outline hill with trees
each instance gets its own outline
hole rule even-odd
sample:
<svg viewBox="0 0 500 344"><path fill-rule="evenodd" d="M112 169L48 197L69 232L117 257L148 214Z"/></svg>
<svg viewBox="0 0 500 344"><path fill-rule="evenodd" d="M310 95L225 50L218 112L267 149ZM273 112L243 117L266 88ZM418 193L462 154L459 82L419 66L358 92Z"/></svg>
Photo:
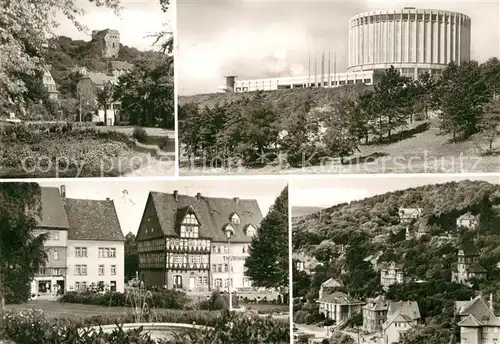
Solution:
<svg viewBox="0 0 500 344"><path fill-rule="evenodd" d="M343 203L297 219L292 229L293 251L317 259L320 263L312 275L293 269L293 287L294 297L308 299L309 303L296 305L302 320L306 317L308 322L314 322L321 319L314 305L321 283L332 277L342 280L346 292L357 298L364 299L385 293L380 286L380 274L365 258L378 252L383 252L377 263L394 261L402 264L406 283L399 285L391 285L385 296L392 300L414 300L419 303L420 311L427 324L437 324L441 328L449 328L453 322L454 300L467 300L478 292L496 294L495 299L499 298L500 270L497 265L500 261L500 185L479 181L463 181L417 187L383 194L350 203ZM487 271L487 280L474 280L471 287L451 282L452 267L456 263L459 245L474 243L480 254L479 262ZM399 207L423 209L421 217L408 224L401 224L398 211ZM456 219L461 215L469 212L479 218L479 226L474 230L456 226ZM405 236L407 226L412 230L424 230L426 234L418 238Z"/></svg>
<svg viewBox="0 0 500 344"><path fill-rule="evenodd" d="M179 97L179 137L183 150L185 161L192 164L204 159L238 160L245 167L253 168L279 163L286 167L300 167L317 164L326 158L336 158L343 164L350 162L346 159L360 152L361 147L376 146L381 147L383 157L387 145L414 137L435 126L436 135L447 136L445 143L452 145L480 137L481 154L490 155L499 154L495 142L500 135L500 101L500 61L495 57L481 64L475 61L465 62L459 65L450 63L437 80L425 72L416 80L403 76L393 67L385 71L375 86L355 85L333 88L302 88L287 90L225 93ZM439 146L442 151L450 148Z"/></svg>

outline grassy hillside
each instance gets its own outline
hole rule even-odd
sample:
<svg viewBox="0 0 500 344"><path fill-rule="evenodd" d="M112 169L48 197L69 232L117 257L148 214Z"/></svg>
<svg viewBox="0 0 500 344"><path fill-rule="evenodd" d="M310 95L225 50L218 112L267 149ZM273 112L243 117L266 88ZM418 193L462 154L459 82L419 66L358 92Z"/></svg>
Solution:
<svg viewBox="0 0 500 344"><path fill-rule="evenodd" d="M275 105L280 103L285 111L288 107L297 107L301 105L310 98L315 106L320 107L324 105L329 100L331 100L341 94L356 95L371 87L363 85L354 85L335 88L312 88L314 89L299 88L287 90L263 91L240 93L220 93L204 94L189 96L179 96L179 105L184 105L188 103L193 103L203 107L207 106L211 108L217 104L238 102L245 99L252 100L259 96L263 97L263 101L268 101Z"/></svg>

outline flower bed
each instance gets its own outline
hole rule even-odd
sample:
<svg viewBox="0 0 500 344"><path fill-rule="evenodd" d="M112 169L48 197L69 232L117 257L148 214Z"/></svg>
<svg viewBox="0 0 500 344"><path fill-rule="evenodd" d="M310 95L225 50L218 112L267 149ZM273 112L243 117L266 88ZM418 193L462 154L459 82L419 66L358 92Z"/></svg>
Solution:
<svg viewBox="0 0 500 344"><path fill-rule="evenodd" d="M92 176L118 176L139 167L143 161L137 161L139 156L134 149L135 145L132 139L125 134L112 131L103 132L90 128L73 128L72 124L33 124L29 125L18 125L7 128L0 135L0 167L12 169L13 174L20 174L20 177L43 176L53 176L57 172L59 177Z"/></svg>

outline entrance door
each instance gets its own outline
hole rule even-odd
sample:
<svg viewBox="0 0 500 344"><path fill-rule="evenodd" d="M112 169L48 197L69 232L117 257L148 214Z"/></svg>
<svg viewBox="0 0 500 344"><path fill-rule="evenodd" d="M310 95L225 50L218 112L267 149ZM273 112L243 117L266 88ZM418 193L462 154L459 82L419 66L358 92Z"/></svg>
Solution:
<svg viewBox="0 0 500 344"><path fill-rule="evenodd" d="M179 289L183 288L182 287L182 276L178 275L175 275L173 280L174 284L174 288Z"/></svg>
<svg viewBox="0 0 500 344"><path fill-rule="evenodd" d="M59 292L61 295L64 294L65 289L65 285L64 281L57 281L58 288Z"/></svg>
<svg viewBox="0 0 500 344"><path fill-rule="evenodd" d="M190 277L189 284L189 289L191 290L195 290L196 280L196 278L194 277Z"/></svg>

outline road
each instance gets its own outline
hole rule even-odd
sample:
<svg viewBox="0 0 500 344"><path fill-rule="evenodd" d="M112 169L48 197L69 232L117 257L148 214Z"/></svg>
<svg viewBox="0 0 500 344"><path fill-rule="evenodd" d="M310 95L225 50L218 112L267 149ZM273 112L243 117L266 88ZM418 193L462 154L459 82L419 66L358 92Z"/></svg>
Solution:
<svg viewBox="0 0 500 344"><path fill-rule="evenodd" d="M316 326L315 325L293 324L297 329L305 333L314 335L316 339L320 339L329 338L331 335L327 333L325 328ZM381 344L370 339L374 335L369 335L369 336L360 333L359 338L359 343L362 344ZM349 336L354 339L355 343L358 343L358 334L344 330L339 332L341 332Z"/></svg>

